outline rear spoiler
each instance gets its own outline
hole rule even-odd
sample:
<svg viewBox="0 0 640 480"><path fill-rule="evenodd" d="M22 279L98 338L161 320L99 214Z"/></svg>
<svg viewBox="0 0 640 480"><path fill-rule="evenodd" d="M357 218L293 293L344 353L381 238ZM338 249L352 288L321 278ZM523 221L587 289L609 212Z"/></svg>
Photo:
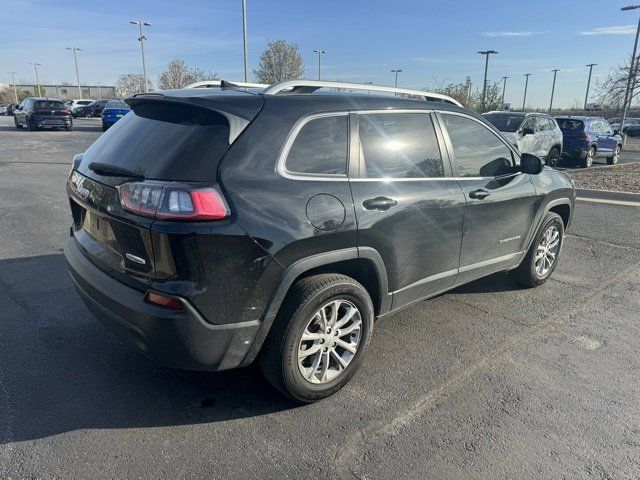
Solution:
<svg viewBox="0 0 640 480"><path fill-rule="evenodd" d="M140 105L161 103L187 107L201 108L213 111L223 116L227 119L230 128L229 137L229 144L233 143L236 139L259 112L262 107L263 101L261 97L252 95L227 97L223 95L204 95L200 96L194 91L195 96L185 96L182 89L181 95L170 95L162 93L139 93L128 97L124 100L133 110Z"/></svg>

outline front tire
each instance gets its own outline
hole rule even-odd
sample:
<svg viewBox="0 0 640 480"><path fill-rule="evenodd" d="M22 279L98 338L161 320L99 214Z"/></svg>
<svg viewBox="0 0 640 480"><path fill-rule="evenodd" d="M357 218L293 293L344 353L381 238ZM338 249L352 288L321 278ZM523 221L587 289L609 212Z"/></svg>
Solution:
<svg viewBox="0 0 640 480"><path fill-rule="evenodd" d="M23 128L23 125L17 122L19 121L17 119L14 115L14 123L16 128L21 129Z"/></svg>
<svg viewBox="0 0 640 480"><path fill-rule="evenodd" d="M593 146L589 147L587 151L584 159L582 159L581 166L584 168L588 168L592 166L594 158L596 153L595 149Z"/></svg>
<svg viewBox="0 0 640 480"><path fill-rule="evenodd" d="M89 111L88 111L84 113L84 118L91 118L93 117L93 113Z"/></svg>
<svg viewBox="0 0 640 480"><path fill-rule="evenodd" d="M618 145L615 150L613 156L606 159L608 165L614 165L618 163L621 150L622 146Z"/></svg>
<svg viewBox="0 0 640 480"><path fill-rule="evenodd" d="M521 263L511 274L516 281L521 284L528 287L535 287L541 285L546 282L556 268L564 239L564 224L562 218L557 214L552 212L548 212L525 257Z"/></svg>
<svg viewBox="0 0 640 480"><path fill-rule="evenodd" d="M260 366L267 380L279 391L293 400L302 403L312 403L335 393L349 381L359 368L366 348L370 341L373 327L374 311L370 296L361 284L349 277L338 274L320 274L301 279L294 284L287 296L263 347L259 361Z"/></svg>
<svg viewBox="0 0 640 480"><path fill-rule="evenodd" d="M560 151L557 147L553 147L550 151L547 157L546 164L547 165L553 168L554 168L558 165L560 157Z"/></svg>

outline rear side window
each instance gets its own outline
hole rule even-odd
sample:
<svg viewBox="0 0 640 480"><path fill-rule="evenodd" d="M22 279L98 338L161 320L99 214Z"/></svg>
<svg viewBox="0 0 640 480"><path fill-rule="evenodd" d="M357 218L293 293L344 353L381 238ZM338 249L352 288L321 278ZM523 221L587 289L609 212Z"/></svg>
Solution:
<svg viewBox="0 0 640 480"><path fill-rule="evenodd" d="M79 173L93 175L88 166L92 161L133 170L148 179L186 181L211 181L217 179L217 169L219 162L229 146L229 122L222 114L203 108L182 106L178 107L163 103L138 105L98 139L84 154Z"/></svg>
<svg viewBox="0 0 640 480"><path fill-rule="evenodd" d="M289 151L285 164L287 171L296 173L324 175L346 175L348 144L348 115L343 115L315 118L304 124L298 133Z"/></svg>
<svg viewBox="0 0 640 480"><path fill-rule="evenodd" d="M367 178L431 178L444 176L443 164L433 124L429 115L422 113L402 113L384 114L363 114L359 116L359 133L361 145L361 161Z"/></svg>
<svg viewBox="0 0 640 480"><path fill-rule="evenodd" d="M584 124L582 121L573 119L563 119L561 118L556 120L560 128L564 132L574 132L583 130Z"/></svg>
<svg viewBox="0 0 640 480"><path fill-rule="evenodd" d="M514 172L513 163L513 157L510 149L493 133L486 127L471 119L459 115L443 114L444 122L450 137L460 177L491 177L509 174Z"/></svg>

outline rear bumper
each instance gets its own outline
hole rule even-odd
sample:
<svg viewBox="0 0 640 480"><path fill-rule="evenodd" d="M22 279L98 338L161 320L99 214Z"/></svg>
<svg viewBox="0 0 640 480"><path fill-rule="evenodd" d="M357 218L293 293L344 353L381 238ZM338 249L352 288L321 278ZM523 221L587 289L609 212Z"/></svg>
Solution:
<svg viewBox="0 0 640 480"><path fill-rule="evenodd" d="M30 123L42 127L52 126L53 127L58 126L67 127L72 124L72 116L46 116L32 115L30 119Z"/></svg>
<svg viewBox="0 0 640 480"><path fill-rule="evenodd" d="M69 238L64 246L64 252L71 277L80 296L89 309L105 326L140 349L152 359L169 367L191 370L214 371L240 367L249 363L247 354L253 344L261 324L258 320L232 324L214 325L207 323L188 301L183 299L184 310L173 310L148 303L144 299L145 293L132 288L117 281L95 266L84 254L74 238Z"/></svg>

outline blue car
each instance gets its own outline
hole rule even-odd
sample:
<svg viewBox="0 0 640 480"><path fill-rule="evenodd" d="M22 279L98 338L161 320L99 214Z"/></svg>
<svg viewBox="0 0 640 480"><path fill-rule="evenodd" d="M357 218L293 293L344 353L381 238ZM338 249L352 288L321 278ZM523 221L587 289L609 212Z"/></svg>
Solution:
<svg viewBox="0 0 640 480"><path fill-rule="evenodd" d="M612 165L617 163L622 149L622 139L618 130L614 130L604 118L598 117L568 116L570 117L556 117L557 122L563 134L563 156L579 162L582 167L586 168L591 166L595 158L606 158L607 164Z"/></svg>
<svg viewBox="0 0 640 480"><path fill-rule="evenodd" d="M104 132L130 111L130 107L123 101L119 100L110 100L105 106L102 113L102 128Z"/></svg>

